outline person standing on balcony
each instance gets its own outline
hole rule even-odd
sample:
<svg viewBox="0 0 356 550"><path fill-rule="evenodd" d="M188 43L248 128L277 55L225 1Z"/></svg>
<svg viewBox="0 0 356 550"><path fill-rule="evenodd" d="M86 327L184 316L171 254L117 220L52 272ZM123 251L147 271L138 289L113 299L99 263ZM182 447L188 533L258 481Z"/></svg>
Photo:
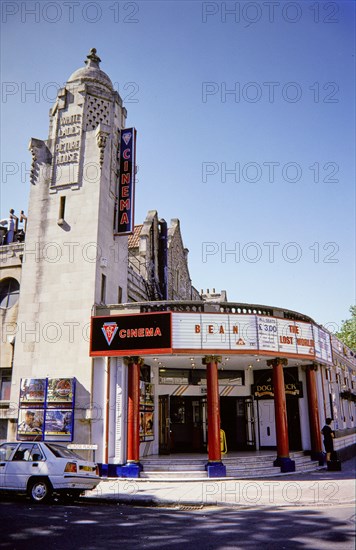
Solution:
<svg viewBox="0 0 356 550"><path fill-rule="evenodd" d="M9 213L9 217L0 221L0 224L3 225L7 226L6 243L4 244L9 244L13 242L14 241L15 231L17 231L18 223L18 219L14 212L16 212L12 208Z"/></svg>

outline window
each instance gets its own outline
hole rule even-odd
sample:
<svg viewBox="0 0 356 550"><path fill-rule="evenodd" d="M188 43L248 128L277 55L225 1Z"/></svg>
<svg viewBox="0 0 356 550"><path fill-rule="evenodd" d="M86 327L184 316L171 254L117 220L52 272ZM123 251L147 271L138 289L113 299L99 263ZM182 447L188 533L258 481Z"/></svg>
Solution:
<svg viewBox="0 0 356 550"><path fill-rule="evenodd" d="M164 384L198 385L206 385L206 369L179 369L159 368L159 383ZM244 385L244 371L223 370L219 370L218 375L219 381L219 385Z"/></svg>
<svg viewBox="0 0 356 550"><path fill-rule="evenodd" d="M106 277L103 273L102 275L101 282L101 296L100 300L102 304L105 304L106 302Z"/></svg>
<svg viewBox="0 0 356 550"><path fill-rule="evenodd" d="M7 433L8 421L4 419L0 419L0 440L6 440L7 438ZM0 451L0 459L2 459L2 454Z"/></svg>
<svg viewBox="0 0 356 550"><path fill-rule="evenodd" d="M14 461L38 461L43 459L43 456L39 447L37 444L29 443L22 443L16 451L12 459Z"/></svg>
<svg viewBox="0 0 356 550"><path fill-rule="evenodd" d="M9 461L14 451L18 445L18 443L14 442L12 443L4 443L0 448L0 460L3 461Z"/></svg>
<svg viewBox="0 0 356 550"><path fill-rule="evenodd" d="M64 223L65 213L66 196L61 196L60 199L59 211L58 218L58 224L62 225Z"/></svg>
<svg viewBox="0 0 356 550"><path fill-rule="evenodd" d="M0 308L5 309L11 308L13 306L17 303L19 296L19 290L20 286L17 280L13 278L4 278L0 283Z"/></svg>
<svg viewBox="0 0 356 550"><path fill-rule="evenodd" d="M11 379L11 369L0 369L0 401L10 401Z"/></svg>

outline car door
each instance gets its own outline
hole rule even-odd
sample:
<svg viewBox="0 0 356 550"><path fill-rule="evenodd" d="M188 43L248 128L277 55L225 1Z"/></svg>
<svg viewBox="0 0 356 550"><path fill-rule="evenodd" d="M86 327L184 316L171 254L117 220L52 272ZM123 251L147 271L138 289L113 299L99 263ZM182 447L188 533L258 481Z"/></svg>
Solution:
<svg viewBox="0 0 356 550"><path fill-rule="evenodd" d="M0 489L5 489L5 475L8 463L12 456L15 450L19 443L10 442L12 443L5 443L0 446Z"/></svg>
<svg viewBox="0 0 356 550"><path fill-rule="evenodd" d="M43 454L38 444L30 442L20 444L13 455L11 460L7 462L4 481L5 483L5 488L9 490L26 491L28 479L34 475L39 475L43 466Z"/></svg>

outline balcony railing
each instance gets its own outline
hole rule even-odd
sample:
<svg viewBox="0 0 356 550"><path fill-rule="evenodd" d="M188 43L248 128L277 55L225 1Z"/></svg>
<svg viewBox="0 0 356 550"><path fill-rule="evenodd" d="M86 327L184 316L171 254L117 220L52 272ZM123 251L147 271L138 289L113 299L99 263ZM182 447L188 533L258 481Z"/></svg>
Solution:
<svg viewBox="0 0 356 550"><path fill-rule="evenodd" d="M195 301L183 300L185 301L158 301L132 302L125 304L101 305L95 305L93 309L93 315L100 315L111 314L114 312L122 313L125 311L144 313L166 311L204 313L223 313L228 314L249 315L253 314L267 316L274 316L279 318L309 322L314 322L312 318L297 312L285 309L275 307L256 304L229 302L206 302L201 300Z"/></svg>

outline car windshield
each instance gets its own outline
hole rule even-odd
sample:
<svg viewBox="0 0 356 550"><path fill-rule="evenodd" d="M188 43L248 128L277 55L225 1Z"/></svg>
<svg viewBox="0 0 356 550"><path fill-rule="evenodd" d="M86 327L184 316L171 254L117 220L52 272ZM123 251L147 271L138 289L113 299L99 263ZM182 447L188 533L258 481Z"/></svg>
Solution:
<svg viewBox="0 0 356 550"><path fill-rule="evenodd" d="M63 458L74 458L81 459L81 457L72 451L61 445L53 444L49 444L47 443L45 444L56 457Z"/></svg>

